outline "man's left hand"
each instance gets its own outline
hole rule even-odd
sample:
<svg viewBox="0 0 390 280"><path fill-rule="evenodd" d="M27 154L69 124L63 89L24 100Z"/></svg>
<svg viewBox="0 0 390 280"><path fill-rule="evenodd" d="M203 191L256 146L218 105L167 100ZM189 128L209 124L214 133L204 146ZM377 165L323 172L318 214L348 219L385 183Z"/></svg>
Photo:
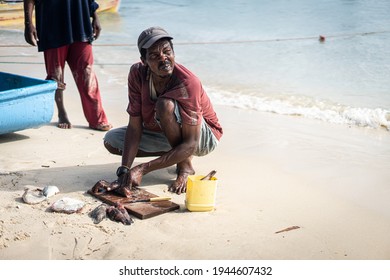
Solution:
<svg viewBox="0 0 390 280"><path fill-rule="evenodd" d="M93 17L92 23L93 35L94 39L97 40L100 35L101 29L102 29L100 23L100 21L96 13L96 11Z"/></svg>

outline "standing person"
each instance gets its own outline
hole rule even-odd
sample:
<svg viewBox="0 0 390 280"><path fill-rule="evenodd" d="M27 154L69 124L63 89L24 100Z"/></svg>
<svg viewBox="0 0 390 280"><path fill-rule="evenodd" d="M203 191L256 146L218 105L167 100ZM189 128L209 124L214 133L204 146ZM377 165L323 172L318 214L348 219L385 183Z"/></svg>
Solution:
<svg viewBox="0 0 390 280"><path fill-rule="evenodd" d="M58 128L68 129L72 127L67 115L64 104L63 95L66 85L64 81L64 73L65 61L69 65L80 95L84 114L89 124L90 128L103 131L107 131L113 127L108 123L106 115L102 106L100 92L97 79L92 67L93 66L92 41L98 39L101 29L100 23L96 12L98 5L94 0L24 0L25 26L25 38L26 42L34 46L38 45L38 51L44 52L44 58L47 75L46 79L56 81L58 85L55 95L55 99L58 110ZM32 17L35 6L35 11L36 27L33 25Z"/></svg>
<svg viewBox="0 0 390 280"><path fill-rule="evenodd" d="M119 188L116 191L125 195L134 187L140 185L143 175L155 170L165 168L176 164L177 178L169 188L169 190L178 194L186 192L186 183L188 175L195 173L192 163L192 156L203 156L213 151L217 146L222 135L223 131L209 98L204 90L200 81L193 73L182 65L175 62L175 55L172 42L173 37L160 27L152 27L143 31L138 38L138 46L141 56L141 62L132 65L128 77L128 88L129 102L127 110L129 114L129 121L127 126L111 130L105 136L104 143L107 150L114 154L122 155L122 164L117 170ZM158 156L154 159L131 168L136 156Z"/></svg>

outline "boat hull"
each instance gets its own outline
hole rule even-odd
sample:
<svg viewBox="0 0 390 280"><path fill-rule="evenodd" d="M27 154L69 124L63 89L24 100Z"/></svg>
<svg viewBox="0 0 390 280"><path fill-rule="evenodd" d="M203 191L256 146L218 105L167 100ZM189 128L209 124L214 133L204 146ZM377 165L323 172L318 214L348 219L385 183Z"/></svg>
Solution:
<svg viewBox="0 0 390 280"><path fill-rule="evenodd" d="M2 72L0 72L0 134L4 134L31 128L36 128L50 122L52 118L54 110L54 99L55 91L57 88L57 82L50 80L43 80Z"/></svg>

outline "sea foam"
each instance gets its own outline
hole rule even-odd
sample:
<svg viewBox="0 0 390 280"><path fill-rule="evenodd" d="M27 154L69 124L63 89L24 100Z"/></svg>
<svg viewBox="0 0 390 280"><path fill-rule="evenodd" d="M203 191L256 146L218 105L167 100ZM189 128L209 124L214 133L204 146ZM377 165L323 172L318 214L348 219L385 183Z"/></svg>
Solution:
<svg viewBox="0 0 390 280"><path fill-rule="evenodd" d="M241 93L236 93L208 88L206 89L211 99L214 104L229 106L239 108L279 114L284 115L299 116L312 119L315 119L331 123L347 125L351 126L368 127L376 129L383 128L390 129L390 111L382 108L357 108L331 102L324 100L316 100L310 97L284 96L279 95L275 96L260 97Z"/></svg>

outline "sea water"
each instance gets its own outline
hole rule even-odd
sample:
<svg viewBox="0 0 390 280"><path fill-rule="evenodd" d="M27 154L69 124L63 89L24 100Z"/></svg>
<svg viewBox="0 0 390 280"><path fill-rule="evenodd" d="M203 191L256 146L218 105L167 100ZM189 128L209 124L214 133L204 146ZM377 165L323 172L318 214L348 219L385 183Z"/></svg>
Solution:
<svg viewBox="0 0 390 280"><path fill-rule="evenodd" d="M117 79L125 85L127 81L122 74L127 74L130 65L139 61L136 44L139 33L151 26L162 26L172 35L177 61L193 71L200 79L214 103L224 105L273 113L305 117L338 124L390 129L390 16L390 0L237 0L122 0L117 14L102 14L100 18L103 28L101 38L95 42L95 59L97 66L104 68L113 80ZM0 30L0 39L6 34ZM321 35L325 40L319 40Z"/></svg>
<svg viewBox="0 0 390 280"><path fill-rule="evenodd" d="M174 46L178 62L183 64L193 71L202 81L214 103L268 112L313 118L328 122L377 128L384 127L390 129L390 16L390 1L386 0L229 0L165 0L161 1L129 0L122 0L118 22L105 30L113 43L135 44L139 33L147 27L156 25L164 27L174 38ZM324 41L319 40L320 35L324 37Z"/></svg>

